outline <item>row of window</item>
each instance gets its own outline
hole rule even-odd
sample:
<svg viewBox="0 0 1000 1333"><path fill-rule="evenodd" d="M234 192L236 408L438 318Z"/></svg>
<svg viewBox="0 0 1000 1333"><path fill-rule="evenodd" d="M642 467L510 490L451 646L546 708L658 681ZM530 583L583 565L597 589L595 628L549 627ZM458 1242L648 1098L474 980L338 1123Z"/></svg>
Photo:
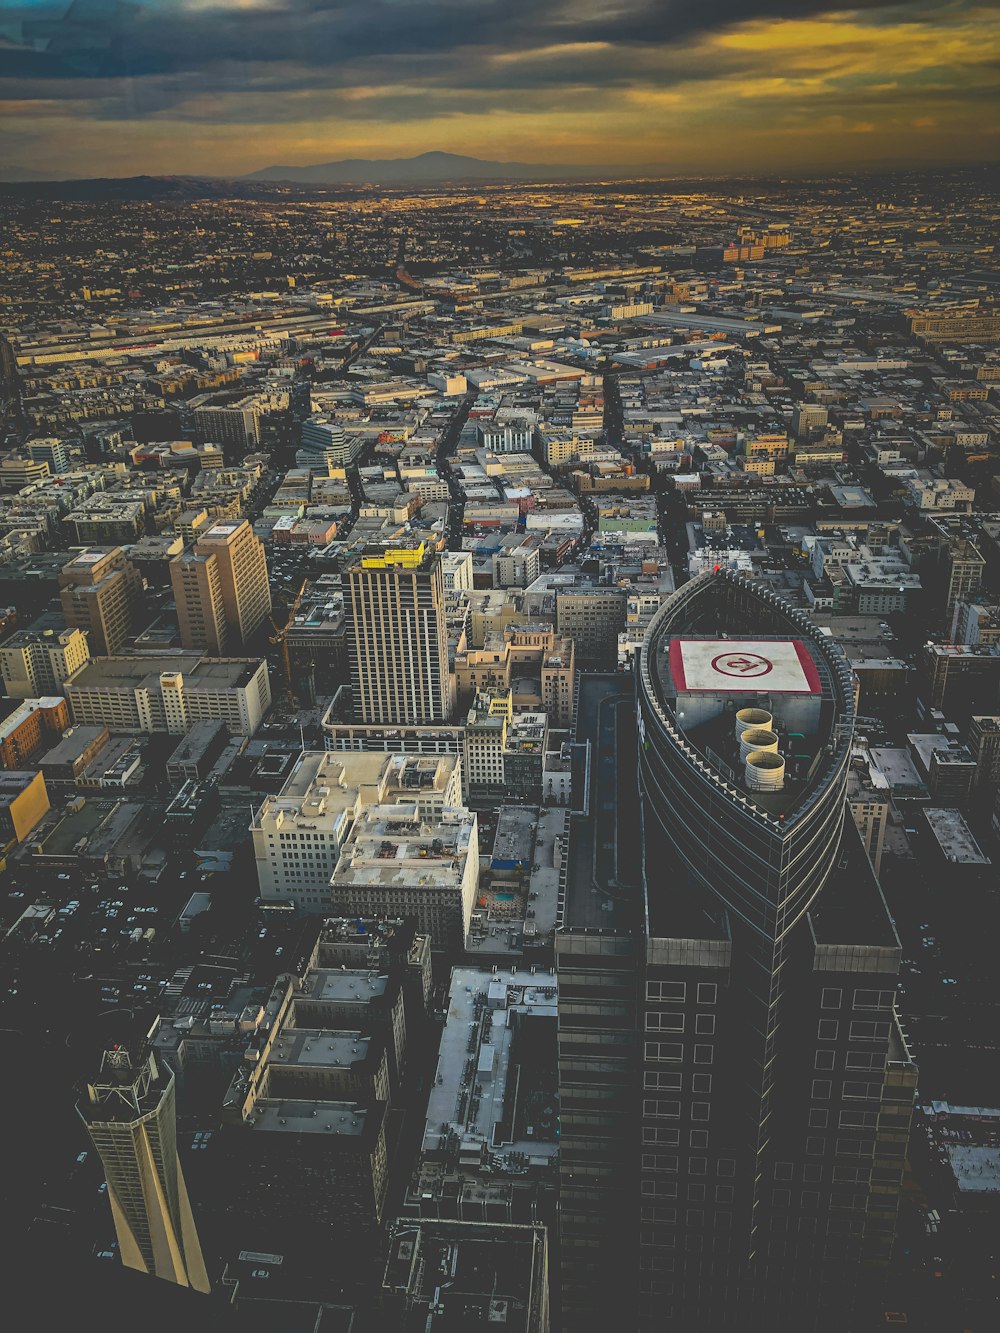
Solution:
<svg viewBox="0 0 1000 1333"><path fill-rule="evenodd" d="M681 1115L681 1101L673 1099L643 1099L643 1117L648 1118L679 1119ZM692 1101L689 1105L690 1118L695 1121L707 1121L710 1117L710 1102Z"/></svg>
<svg viewBox="0 0 1000 1333"><path fill-rule="evenodd" d="M684 1003L687 999L688 983L683 981L646 981L646 1000L660 1000ZM699 982L691 985L696 991L697 1004L715 1004L717 1000L718 987L716 983Z"/></svg>
<svg viewBox="0 0 1000 1333"><path fill-rule="evenodd" d="M683 1091L685 1075L678 1072L653 1070L655 1071L645 1071L643 1085L645 1089L659 1091ZM691 1074L691 1092L709 1094L712 1089L712 1074Z"/></svg>
<svg viewBox="0 0 1000 1333"><path fill-rule="evenodd" d="M885 1066L885 1056L884 1052L858 1051L848 1050L845 1057L845 1066L847 1070L859 1072L883 1073ZM831 1050L820 1050L815 1053L814 1066L815 1071L831 1071L835 1068L836 1052Z"/></svg>
<svg viewBox="0 0 1000 1333"><path fill-rule="evenodd" d="M848 1036L850 1040L870 1040L887 1041L890 1033L890 1022L855 1020L850 1022ZM817 1040L838 1040L841 1021L833 1019L820 1019L817 1028Z"/></svg>
<svg viewBox="0 0 1000 1333"><path fill-rule="evenodd" d="M895 1000L895 992L891 990L855 989L853 993L853 1008L857 1010L873 1009L878 1010L891 1010ZM843 990L839 988L823 988L821 996L821 1006L825 1009L839 1009L843 1002Z"/></svg>
<svg viewBox="0 0 1000 1333"><path fill-rule="evenodd" d="M881 1096L882 1082L864 1082L853 1080L844 1080L840 1094L844 1100L879 1100ZM817 1100L829 1099L832 1095L833 1084L831 1080L825 1079L813 1079L812 1084L812 1097Z"/></svg>
<svg viewBox="0 0 1000 1333"><path fill-rule="evenodd" d="M644 1042L644 1057L646 1061L682 1062L684 1058L684 1044L680 1042ZM714 1049L712 1045L706 1044L693 1044L693 1063L709 1065L713 1063L714 1057Z"/></svg>
<svg viewBox="0 0 1000 1333"><path fill-rule="evenodd" d="M652 1010L646 1012L645 1027L647 1031L675 1032L680 1033L684 1032L686 1015L683 1011L660 1011ZM694 1030L696 1035L714 1035L716 1028L716 1018L714 1014L708 1013L702 1014L694 1015Z"/></svg>
<svg viewBox="0 0 1000 1333"><path fill-rule="evenodd" d="M662 1179L646 1179L641 1182L640 1192L645 1197L675 1199L679 1197L679 1187L676 1182ZM708 1200L707 1191L709 1187L703 1184L697 1183L687 1185L686 1197L688 1202L704 1202ZM733 1203L735 1192L733 1186L714 1186L714 1202L724 1204Z"/></svg>

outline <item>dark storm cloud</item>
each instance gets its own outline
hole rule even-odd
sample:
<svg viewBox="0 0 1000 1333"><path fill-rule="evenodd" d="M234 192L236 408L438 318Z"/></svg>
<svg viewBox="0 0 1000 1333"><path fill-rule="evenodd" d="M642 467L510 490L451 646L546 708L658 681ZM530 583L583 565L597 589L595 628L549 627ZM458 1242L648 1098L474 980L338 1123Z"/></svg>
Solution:
<svg viewBox="0 0 1000 1333"><path fill-rule="evenodd" d="M349 81L351 68L379 60L403 61L439 61L444 70L459 53L515 55L564 46L606 43L623 56L644 48L667 46L753 19L806 19L838 8L831 0L621 0L604 4L571 0L546 4L531 0L293 0L264 7L187 8L181 3L145 7L108 0L76 0L61 20L24 26L30 43L0 49L0 77L33 81L162 77L184 78L210 72L216 81L239 83L244 64L284 66L293 85L299 71L309 71L313 82L334 86ZM508 85L519 87L616 76L606 55L598 62L581 50L564 59L516 64L505 78ZM963 7L952 0L911 0L904 4L875 0L855 0L844 8L864 12L873 20L888 14L896 21L918 21L932 12Z"/></svg>

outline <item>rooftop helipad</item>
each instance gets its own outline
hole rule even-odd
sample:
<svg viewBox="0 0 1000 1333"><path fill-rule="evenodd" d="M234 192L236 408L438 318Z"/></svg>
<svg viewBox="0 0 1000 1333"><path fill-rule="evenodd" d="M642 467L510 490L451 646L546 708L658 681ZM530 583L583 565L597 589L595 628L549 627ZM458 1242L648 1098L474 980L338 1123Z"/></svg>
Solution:
<svg viewBox="0 0 1000 1333"><path fill-rule="evenodd" d="M669 644L669 663L672 680L676 691L727 692L743 694L759 690L766 693L822 694L822 685L812 656L802 640L702 639L674 638Z"/></svg>

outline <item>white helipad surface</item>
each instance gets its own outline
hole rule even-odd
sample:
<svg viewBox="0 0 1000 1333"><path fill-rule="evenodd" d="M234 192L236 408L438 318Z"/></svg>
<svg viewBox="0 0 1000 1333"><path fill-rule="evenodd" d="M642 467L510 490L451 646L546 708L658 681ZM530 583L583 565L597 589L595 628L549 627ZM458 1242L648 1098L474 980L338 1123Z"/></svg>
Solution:
<svg viewBox="0 0 1000 1333"><path fill-rule="evenodd" d="M746 693L752 692L820 694L822 690L815 664L805 644L798 640L774 641L743 639L707 640L675 639L670 642L669 656L671 675L678 691L698 691Z"/></svg>

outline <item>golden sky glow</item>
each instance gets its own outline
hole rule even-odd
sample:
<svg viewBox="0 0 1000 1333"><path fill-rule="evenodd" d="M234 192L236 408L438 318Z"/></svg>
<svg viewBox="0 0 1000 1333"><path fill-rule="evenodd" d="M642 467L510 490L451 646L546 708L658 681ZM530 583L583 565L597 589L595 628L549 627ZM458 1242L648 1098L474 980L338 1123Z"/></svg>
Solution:
<svg viewBox="0 0 1000 1333"><path fill-rule="evenodd" d="M38 28L47 10L32 2L0 22L0 114L8 130L0 170L68 175L193 173L238 174L274 163L302 164L348 157L388 157L441 149L487 158L682 173L754 172L994 160L1000 155L1000 15L997 5L953 0L912 0L906 4L869 3L837 13L821 3L768 0L622 0L601 6L521 0L374 0L330 6L307 0L159 0L107 18L108 45L84 44L68 19Z"/></svg>

